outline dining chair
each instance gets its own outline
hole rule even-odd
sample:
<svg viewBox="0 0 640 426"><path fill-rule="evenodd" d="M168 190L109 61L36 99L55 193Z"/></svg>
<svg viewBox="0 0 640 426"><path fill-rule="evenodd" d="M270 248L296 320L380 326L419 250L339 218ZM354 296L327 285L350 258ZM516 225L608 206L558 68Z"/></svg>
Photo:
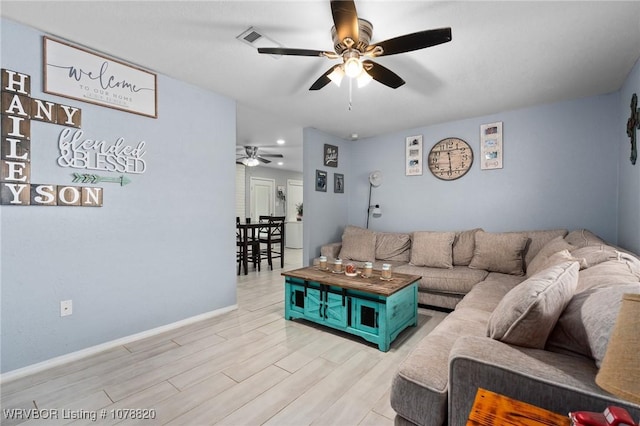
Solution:
<svg viewBox="0 0 640 426"><path fill-rule="evenodd" d="M285 267L284 266L285 222L285 216L261 216L261 221L265 226L260 228L258 239L261 245L266 243L266 246L260 250L261 255L259 260L267 259L270 269L273 270L273 258L280 258L281 268Z"/></svg>
<svg viewBox="0 0 640 426"><path fill-rule="evenodd" d="M256 228L244 227L241 223L240 218L236 216L236 236L237 258L238 270L237 274L240 275L242 268L245 263L244 255L246 247L247 264L250 259L255 269L259 271L260 269L260 241L255 237ZM251 224L251 219L246 217L245 222L247 225ZM248 271L246 267L243 274L247 275Z"/></svg>

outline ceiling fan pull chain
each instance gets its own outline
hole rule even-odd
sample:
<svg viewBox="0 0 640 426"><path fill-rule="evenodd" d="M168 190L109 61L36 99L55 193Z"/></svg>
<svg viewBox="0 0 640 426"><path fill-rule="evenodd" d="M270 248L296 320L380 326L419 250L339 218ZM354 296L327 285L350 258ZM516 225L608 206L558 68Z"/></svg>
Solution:
<svg viewBox="0 0 640 426"><path fill-rule="evenodd" d="M352 109L352 78L349 78L349 103L348 110L351 111Z"/></svg>

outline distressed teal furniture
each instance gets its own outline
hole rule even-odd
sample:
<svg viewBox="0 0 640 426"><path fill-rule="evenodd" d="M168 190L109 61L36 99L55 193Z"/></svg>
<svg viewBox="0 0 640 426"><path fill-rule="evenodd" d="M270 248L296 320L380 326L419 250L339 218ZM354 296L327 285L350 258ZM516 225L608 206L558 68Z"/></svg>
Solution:
<svg viewBox="0 0 640 426"><path fill-rule="evenodd" d="M387 352L391 343L401 331L408 327L417 325L417 284L421 277L416 275L394 274L392 281L381 281L379 271L375 271L371 278L349 277L343 274L334 274L329 271L320 270L315 267L308 267L282 273L285 278L285 319L301 318L359 336L370 342L376 343L381 351Z"/></svg>

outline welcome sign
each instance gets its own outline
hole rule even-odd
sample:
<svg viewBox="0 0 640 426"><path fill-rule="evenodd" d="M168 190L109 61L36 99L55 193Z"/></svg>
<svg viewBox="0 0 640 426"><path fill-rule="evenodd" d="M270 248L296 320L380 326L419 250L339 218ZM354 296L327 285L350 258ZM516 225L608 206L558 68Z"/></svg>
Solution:
<svg viewBox="0 0 640 426"><path fill-rule="evenodd" d="M113 108L150 117L157 118L156 75L147 71L132 66L105 56L58 41L44 36L44 68L45 72L44 87L44 92Z"/></svg>

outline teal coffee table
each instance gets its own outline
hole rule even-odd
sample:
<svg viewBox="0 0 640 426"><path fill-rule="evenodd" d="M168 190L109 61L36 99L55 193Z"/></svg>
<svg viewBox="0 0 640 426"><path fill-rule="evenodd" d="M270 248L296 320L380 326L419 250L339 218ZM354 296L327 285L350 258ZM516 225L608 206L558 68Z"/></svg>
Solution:
<svg viewBox="0 0 640 426"><path fill-rule="evenodd" d="M360 276L350 277L343 274L335 274L327 270L321 270L316 267L307 267L282 273L285 278L285 318L289 320L300 318L362 337L366 340L377 344L380 350L384 352L388 351L391 343L405 328L417 325L417 286L421 276L394 273L391 281L381 280L379 271L373 271L372 277L364 278Z"/></svg>

